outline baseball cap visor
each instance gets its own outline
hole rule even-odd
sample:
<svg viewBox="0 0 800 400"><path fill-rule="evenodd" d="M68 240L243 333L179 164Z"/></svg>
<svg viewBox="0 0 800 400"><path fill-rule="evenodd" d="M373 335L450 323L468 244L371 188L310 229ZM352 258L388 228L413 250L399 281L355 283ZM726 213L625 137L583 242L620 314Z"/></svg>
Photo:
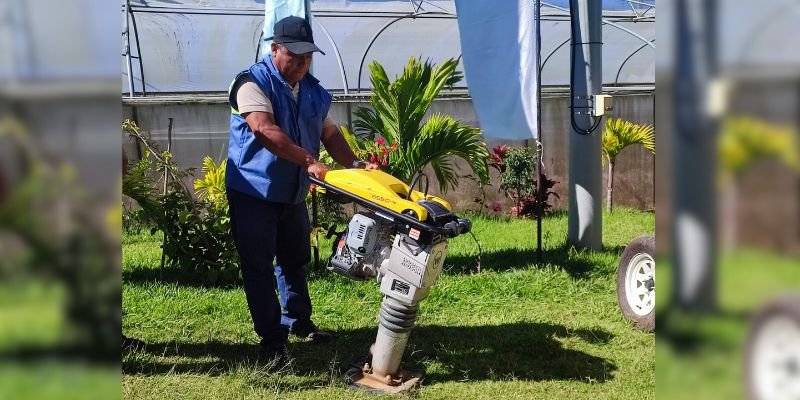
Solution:
<svg viewBox="0 0 800 400"><path fill-rule="evenodd" d="M281 45L285 47L291 52L295 54L305 54L311 52L319 52L324 55L326 54L318 48L314 43L306 42L282 42Z"/></svg>

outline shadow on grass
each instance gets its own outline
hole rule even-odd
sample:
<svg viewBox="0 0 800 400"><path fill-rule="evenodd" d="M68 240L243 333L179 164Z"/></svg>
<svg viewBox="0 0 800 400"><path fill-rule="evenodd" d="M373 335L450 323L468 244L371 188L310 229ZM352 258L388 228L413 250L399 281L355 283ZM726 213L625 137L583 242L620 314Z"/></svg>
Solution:
<svg viewBox="0 0 800 400"><path fill-rule="evenodd" d="M592 271L596 270L598 266L590 260L592 252L580 252L567 245L563 245L555 248L543 249L540 257L535 248L527 249L511 248L494 251L484 252L481 256L481 271L504 271L523 268L533 265L538 267L549 265L559 267L568 273L575 279L583 279L589 277ZM449 274L466 274L477 270L477 258L473 256L448 256L445 262L444 271ZM602 253L613 254L617 257L624 249L623 245L603 248Z"/></svg>
<svg viewBox="0 0 800 400"><path fill-rule="evenodd" d="M512 378L531 381L562 380L603 382L612 379L616 366L608 360L576 350L564 348L558 339L576 338L592 344L605 344L612 338L612 334L601 329L587 329L571 330L559 325L532 323L515 323L496 326L467 327L421 326L413 330L404 359L404 367L411 371L429 369L426 382L431 383L470 380L502 380ZM187 373L213 375L222 375L243 364L254 364L257 359L257 345L210 342L206 343L163 343L151 344L123 359L123 372L127 374L157 375L171 373ZM366 354L370 343L374 342L376 329L361 328L336 332L337 340L331 344L293 343L289 347L294 359L292 373L304 376L342 376L351 364ZM329 378L311 378L302 383L292 383L292 389L311 389L325 384Z"/></svg>
<svg viewBox="0 0 800 400"><path fill-rule="evenodd" d="M49 345L37 345L33 344L29 345L18 346L13 348L0 350L0 363L6 362L10 362L22 364L27 363L36 363L53 360L75 363L85 363L89 365L104 366L118 366L120 360L118 351L114 349L93 347L86 345L76 345L64 344L48 346Z"/></svg>
<svg viewBox="0 0 800 400"><path fill-rule="evenodd" d="M556 248L544 249L540 258L535 248L527 249L511 248L485 252L481 255L481 271L505 271L526 268L532 265L538 267L549 265L559 267L568 273L575 279L585 279L598 269L598 265L591 260L592 252L579 252L566 244ZM241 279L225 278L213 283L208 275L209 271L197 271L173 267L165 267L161 269L135 266L122 271L123 282L137 283L152 282L173 283L188 287L221 288L233 288L242 286ZM447 256L443 270L448 274L469 274L477 271L477 258L473 256ZM309 281L322 280L341 279L339 275L326 269L327 260L323 259L317 267L312 261L307 270ZM614 254L616 259L624 250L623 246L605 247L601 253ZM617 269L615 265L610 268L602 265L602 271L611 271Z"/></svg>
<svg viewBox="0 0 800 400"><path fill-rule="evenodd" d="M219 279L215 282L207 275L210 271L198 271L175 267L164 267L163 270L155 268L133 266L122 271L122 281L125 283L145 283L150 282L171 283L186 287L211 288L219 288L226 289L243 287L243 282L240 278L232 278L228 277ZM307 268L308 278L309 281L339 279L340 275L326 269L325 262L321 262L319 267L315 267L313 263Z"/></svg>
<svg viewBox="0 0 800 400"><path fill-rule="evenodd" d="M655 332L659 340L669 344L670 348L677 354L684 355L690 355L710 349L728 352L734 352L740 350L744 344L748 329L753 313L748 311L717 309L701 311L685 309L676 306L656 308L657 322Z"/></svg>

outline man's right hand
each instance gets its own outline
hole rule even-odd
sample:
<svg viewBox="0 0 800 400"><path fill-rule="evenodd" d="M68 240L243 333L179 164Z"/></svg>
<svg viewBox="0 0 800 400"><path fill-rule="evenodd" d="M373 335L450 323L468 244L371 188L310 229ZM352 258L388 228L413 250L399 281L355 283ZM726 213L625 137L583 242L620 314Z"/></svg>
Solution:
<svg viewBox="0 0 800 400"><path fill-rule="evenodd" d="M307 173L312 176L320 180L324 180L326 173L330 170L327 166L319 162L315 162L310 164L307 168Z"/></svg>

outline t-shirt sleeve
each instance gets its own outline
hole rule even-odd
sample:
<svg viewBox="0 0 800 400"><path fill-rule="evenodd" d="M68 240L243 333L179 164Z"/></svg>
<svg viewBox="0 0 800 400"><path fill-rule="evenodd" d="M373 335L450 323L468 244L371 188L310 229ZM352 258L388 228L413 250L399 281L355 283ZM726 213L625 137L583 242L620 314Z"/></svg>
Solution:
<svg viewBox="0 0 800 400"><path fill-rule="evenodd" d="M238 112L241 114L252 112L263 112L274 113L272 105L269 99L252 79L244 76L234 89L236 94L236 99L238 107ZM327 114L323 122L323 129L333 126L337 126L336 122Z"/></svg>
<svg viewBox="0 0 800 400"><path fill-rule="evenodd" d="M238 112L241 114L252 112L264 112L273 113L272 105L269 99L258 86L256 83L249 78L245 77L241 81L236 89L236 99L238 107Z"/></svg>
<svg viewBox="0 0 800 400"><path fill-rule="evenodd" d="M332 126L337 126L337 125L333 119L328 115L327 115L324 120L323 123L323 129L325 129Z"/></svg>

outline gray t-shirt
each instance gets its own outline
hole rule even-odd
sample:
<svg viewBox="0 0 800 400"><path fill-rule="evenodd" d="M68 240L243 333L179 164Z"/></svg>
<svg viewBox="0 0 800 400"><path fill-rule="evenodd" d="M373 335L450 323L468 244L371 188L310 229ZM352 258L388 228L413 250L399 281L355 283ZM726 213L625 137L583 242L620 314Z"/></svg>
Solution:
<svg viewBox="0 0 800 400"><path fill-rule="evenodd" d="M273 108L270 100L263 92L253 80L248 77L244 77L233 90L236 94L236 99L239 113L243 114L251 112L265 112L273 114ZM323 124L323 129L337 125L330 117L326 115ZM299 92L299 83L292 88L293 97L297 99Z"/></svg>

